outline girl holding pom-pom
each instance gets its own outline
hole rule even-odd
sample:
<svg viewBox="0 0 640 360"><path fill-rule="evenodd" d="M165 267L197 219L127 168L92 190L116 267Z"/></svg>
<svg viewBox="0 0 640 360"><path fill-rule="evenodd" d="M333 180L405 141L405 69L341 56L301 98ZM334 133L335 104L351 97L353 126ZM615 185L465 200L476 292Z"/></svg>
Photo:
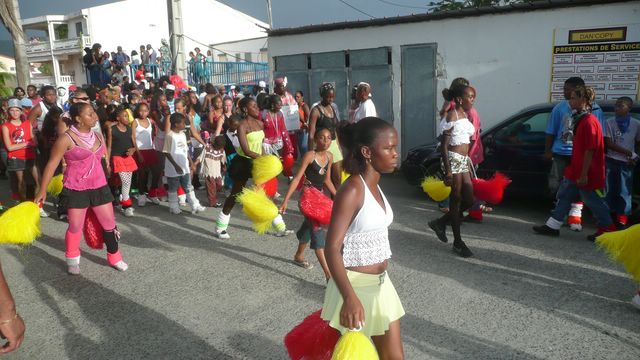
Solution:
<svg viewBox="0 0 640 360"><path fill-rule="evenodd" d="M101 134L92 130L98 119L97 115L90 104L79 103L71 105L70 114L72 121L70 129L57 139L43 173L42 186L39 190L34 201L38 203L45 199L47 186L60 162L64 158L66 165L63 179L64 187L62 191L63 204L68 210L68 222L69 226L65 235L66 249L65 253L69 273L75 275L80 273L79 263L80 259L80 244L86 214L89 207L95 214L103 230L104 241L107 248L107 259L109 264L118 270L123 271L127 270L128 266L122 259L118 244L119 234L116 226L112 202L113 197L108 186L101 162L106 154L106 148L105 141Z"/></svg>
<svg viewBox="0 0 640 360"><path fill-rule="evenodd" d="M328 150L332 140L330 131L326 128L320 128L316 130L314 138L315 151L308 151L303 157L299 169L292 181L280 208L280 213L284 214L287 208L288 201L300 182L304 176L304 186L314 187L322 192L324 185L334 197L337 191L331 181L331 167L333 156ZM325 258L324 251L326 228L316 224L310 219L306 217L300 228L296 233L299 243L293 262L297 265L307 269L312 268L312 265L304 259L304 251L309 241L311 247L314 251L323 270L327 281L331 276Z"/></svg>
<svg viewBox="0 0 640 360"><path fill-rule="evenodd" d="M398 136L392 125L379 118L367 117L354 124L344 126L339 132L344 158L344 169L352 175L342 184L337 193L327 234L326 255L328 267L332 277L328 282L321 317L329 322L330 326L344 334L349 329L360 329L364 334L371 337L381 359L400 359L404 358L399 319L404 315L404 309L386 270L391 253L388 236L388 226L393 222L393 212L378 184L382 173L390 173L395 170L398 160L397 146Z"/></svg>

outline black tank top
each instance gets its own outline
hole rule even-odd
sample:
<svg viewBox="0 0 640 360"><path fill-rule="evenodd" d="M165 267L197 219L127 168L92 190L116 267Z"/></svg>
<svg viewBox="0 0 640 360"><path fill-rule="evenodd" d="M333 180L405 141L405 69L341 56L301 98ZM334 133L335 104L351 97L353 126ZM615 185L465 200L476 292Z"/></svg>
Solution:
<svg viewBox="0 0 640 360"><path fill-rule="evenodd" d="M133 147L132 138L132 129L129 125L124 133L118 129L117 125L113 125L111 128L112 138L112 143L111 156L126 156L128 149Z"/></svg>
<svg viewBox="0 0 640 360"><path fill-rule="evenodd" d="M315 152L314 155L314 160L307 167L305 171L305 177L306 179L305 184L310 185L321 191L322 191L324 182L326 177L327 170L329 165L329 161L323 168L319 165L315 158Z"/></svg>
<svg viewBox="0 0 640 360"><path fill-rule="evenodd" d="M331 134L332 140L336 140L336 131L335 133L336 128L337 120L335 116L335 111L332 106L333 117L326 116L322 110L319 105L315 105L319 113L320 114L316 122L316 131L322 128L325 128L329 130Z"/></svg>

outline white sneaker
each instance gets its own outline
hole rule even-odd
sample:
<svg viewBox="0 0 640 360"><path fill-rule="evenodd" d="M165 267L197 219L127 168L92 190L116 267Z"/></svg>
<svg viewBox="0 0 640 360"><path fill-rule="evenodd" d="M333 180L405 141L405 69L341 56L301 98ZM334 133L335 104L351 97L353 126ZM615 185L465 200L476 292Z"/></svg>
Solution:
<svg viewBox="0 0 640 360"><path fill-rule="evenodd" d="M181 214L182 212L182 210L178 208L171 208L170 206L169 210L170 214L176 214L174 215Z"/></svg>
<svg viewBox="0 0 640 360"><path fill-rule="evenodd" d="M219 231L215 230L217 231L214 231L214 236L220 239L230 239L230 236L226 230Z"/></svg>
<svg viewBox="0 0 640 360"><path fill-rule="evenodd" d="M640 293L638 293L632 298L631 302L634 307L639 310L640 310Z"/></svg>
<svg viewBox="0 0 640 360"><path fill-rule="evenodd" d="M124 215L127 217L133 217L134 215L134 208L130 207L124 210Z"/></svg>
<svg viewBox="0 0 640 360"><path fill-rule="evenodd" d="M46 212L43 208L39 208L39 213L41 218L45 218L49 217L49 213Z"/></svg>
<svg viewBox="0 0 640 360"><path fill-rule="evenodd" d="M582 230L582 225L580 224L570 224L570 228L572 231L581 232Z"/></svg>
<svg viewBox="0 0 640 360"><path fill-rule="evenodd" d="M138 207L144 207L146 204L147 199L146 195L142 194L137 197L137 203Z"/></svg>
<svg viewBox="0 0 640 360"><path fill-rule="evenodd" d="M278 192L276 192L274 196L274 199L279 199L281 196L282 195Z"/></svg>
<svg viewBox="0 0 640 360"><path fill-rule="evenodd" d="M293 230L285 229L286 230L279 231L274 234L274 236L278 237L282 237L290 235L294 233L294 231Z"/></svg>
<svg viewBox="0 0 640 360"><path fill-rule="evenodd" d="M68 273L71 275L79 275L80 273L80 268L78 264L74 264L76 265L68 265Z"/></svg>
<svg viewBox="0 0 640 360"><path fill-rule="evenodd" d="M206 207L205 207L201 205L195 205L197 206L193 206L191 211L194 215L198 213L202 212L206 210Z"/></svg>
<svg viewBox="0 0 640 360"><path fill-rule="evenodd" d="M147 201L148 201L156 205L159 205L160 203L160 199L156 197L147 197Z"/></svg>
<svg viewBox="0 0 640 360"><path fill-rule="evenodd" d="M187 202L185 201L183 202L179 202L179 206L182 207L186 206L187 204Z"/></svg>
<svg viewBox="0 0 640 360"><path fill-rule="evenodd" d="M117 262L116 264L112 265L112 267L118 270L123 272L127 270L128 268L128 264L121 260L122 261Z"/></svg>

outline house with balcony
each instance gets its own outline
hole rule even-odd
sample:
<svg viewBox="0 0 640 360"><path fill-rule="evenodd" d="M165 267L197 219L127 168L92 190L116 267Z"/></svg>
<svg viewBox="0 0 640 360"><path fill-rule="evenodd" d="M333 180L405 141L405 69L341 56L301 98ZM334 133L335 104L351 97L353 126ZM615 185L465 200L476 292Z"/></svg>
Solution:
<svg viewBox="0 0 640 360"><path fill-rule="evenodd" d="M140 46L150 44L160 56L159 50L162 39L169 39L168 13L166 0L126 0L83 9L67 15L46 15L22 20L23 28L28 34L41 33L40 40L33 38L26 45L28 60L32 65L32 82L37 85L54 84L58 86L81 85L88 83L87 72L83 64L84 48L100 42L103 51L115 52L118 46L122 46L124 52L130 55L132 50L140 51ZM184 50L185 62L189 60L188 53L198 46L205 54L210 45L265 37L269 25L217 1L180 0L183 25ZM264 41L255 43L255 48L243 47L243 53L264 53ZM132 13L141 15L132 18Z"/></svg>

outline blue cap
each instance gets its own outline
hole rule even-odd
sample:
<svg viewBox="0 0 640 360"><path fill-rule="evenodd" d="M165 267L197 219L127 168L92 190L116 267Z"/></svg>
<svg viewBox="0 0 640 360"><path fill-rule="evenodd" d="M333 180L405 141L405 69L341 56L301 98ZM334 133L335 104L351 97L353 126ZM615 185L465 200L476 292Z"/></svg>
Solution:
<svg viewBox="0 0 640 360"><path fill-rule="evenodd" d="M32 101L29 99L25 97L20 102L22 107L32 107L33 105Z"/></svg>
<svg viewBox="0 0 640 360"><path fill-rule="evenodd" d="M8 107L9 109L13 108L17 108L22 109L22 106L20 101L21 100L13 98L15 99L9 99L8 103Z"/></svg>

